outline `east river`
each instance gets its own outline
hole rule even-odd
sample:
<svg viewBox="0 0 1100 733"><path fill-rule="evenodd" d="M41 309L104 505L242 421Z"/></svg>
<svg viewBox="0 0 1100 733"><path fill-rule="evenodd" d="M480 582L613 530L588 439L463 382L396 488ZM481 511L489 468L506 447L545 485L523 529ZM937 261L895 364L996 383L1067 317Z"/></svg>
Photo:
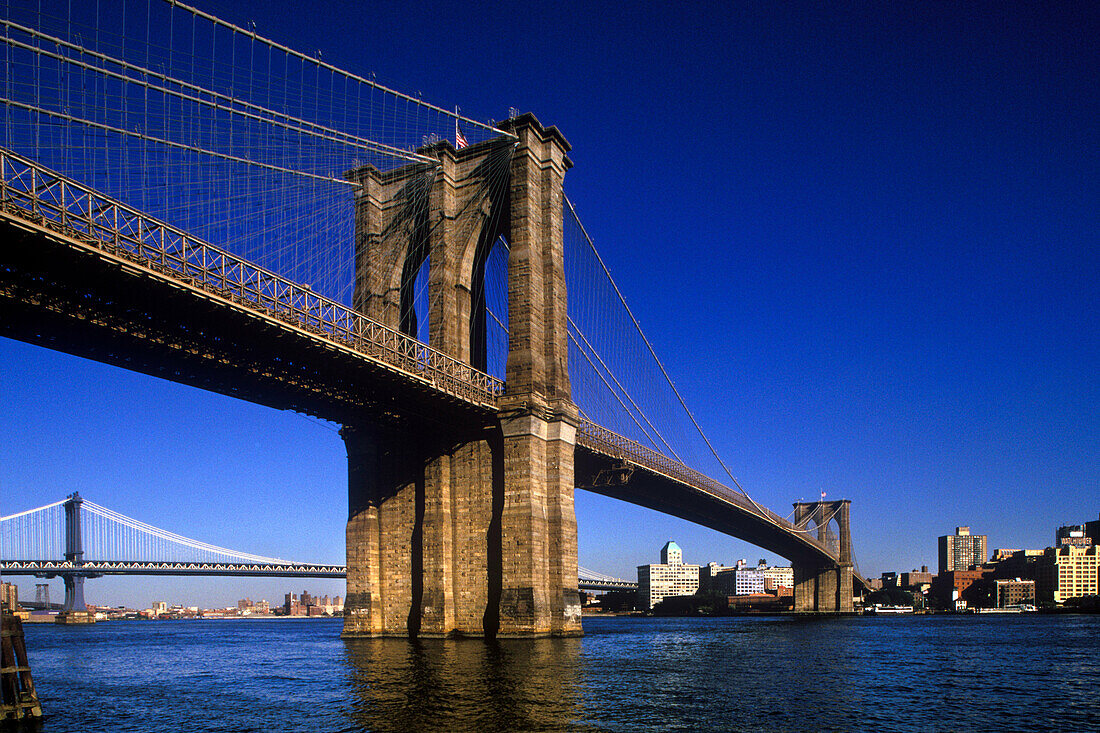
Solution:
<svg viewBox="0 0 1100 733"><path fill-rule="evenodd" d="M47 715L41 731L479 731L729 731L1100 730L1100 616L1012 616L857 617L820 620L768 617L701 619L585 618L585 638L488 643L478 640L340 640L340 620L109 622L87 627L24 626L35 682Z"/></svg>

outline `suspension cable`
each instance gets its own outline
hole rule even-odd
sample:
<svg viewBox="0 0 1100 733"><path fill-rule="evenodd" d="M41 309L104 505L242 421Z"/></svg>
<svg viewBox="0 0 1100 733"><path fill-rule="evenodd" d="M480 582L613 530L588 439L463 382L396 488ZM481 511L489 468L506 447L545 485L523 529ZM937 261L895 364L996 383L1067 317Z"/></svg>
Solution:
<svg viewBox="0 0 1100 733"><path fill-rule="evenodd" d="M605 274L650 353L694 426L712 454L741 493L749 497L731 472L701 428L664 366L626 301L606 265L596 249L592 240L576 212L575 208L569 197L562 195L564 199Z"/></svg>

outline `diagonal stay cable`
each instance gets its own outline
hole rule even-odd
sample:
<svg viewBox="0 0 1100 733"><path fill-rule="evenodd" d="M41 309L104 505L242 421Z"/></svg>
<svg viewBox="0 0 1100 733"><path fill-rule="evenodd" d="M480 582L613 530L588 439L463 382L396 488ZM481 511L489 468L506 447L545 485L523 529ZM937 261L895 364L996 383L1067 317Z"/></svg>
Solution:
<svg viewBox="0 0 1100 733"><path fill-rule="evenodd" d="M576 212L573 202L566 196L562 196L564 200L607 277L651 355L694 426L712 454L741 493L748 497L747 494L732 474L703 431L681 395L655 351L651 343L642 330L640 325L626 301L603 260L596 249L592 240Z"/></svg>
<svg viewBox="0 0 1100 733"><path fill-rule="evenodd" d="M571 317L567 317L567 322L577 333L605 371L607 374L645 422L660 439L665 446L679 462L683 463L683 460L652 422L645 413L636 403L634 399L621 383L615 374L607 365L604 360L582 331L572 319ZM604 380L605 385L614 392L610 385ZM652 440L648 433L643 429L647 436ZM624 404L624 409L627 409ZM598 369L595 370L599 373Z"/></svg>
<svg viewBox="0 0 1100 733"><path fill-rule="evenodd" d="M652 444L656 447L656 443L643 426L638 421L632 411L628 408L614 388L610 385L570 331L567 336L577 347L579 352L581 353L608 390L615 398L626 413Z"/></svg>

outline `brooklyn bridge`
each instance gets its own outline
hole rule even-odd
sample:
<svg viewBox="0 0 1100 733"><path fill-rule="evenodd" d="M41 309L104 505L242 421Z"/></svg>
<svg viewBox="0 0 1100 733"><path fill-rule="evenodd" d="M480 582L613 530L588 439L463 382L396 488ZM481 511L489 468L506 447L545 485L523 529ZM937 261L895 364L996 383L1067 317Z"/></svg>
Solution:
<svg viewBox="0 0 1100 733"><path fill-rule="evenodd" d="M695 420L612 277L565 190L571 150L566 133L518 110L496 123L478 121L350 73L179 2L137 4L148 27L173 31L146 43L111 34L91 11L56 14L16 7L5 20L4 134L0 170L0 335L281 409L338 422L348 453L345 636L539 636L581 634L575 489L595 492L703 525L787 557L795 568L795 611L811 613L850 612L856 583L847 500L797 502L790 513L764 508L743 491ZM111 569L88 565L71 537L48 557L1 558L26 570L82 579ZM110 562L203 562L150 556L98 558ZM270 557L243 560L278 573Z"/></svg>

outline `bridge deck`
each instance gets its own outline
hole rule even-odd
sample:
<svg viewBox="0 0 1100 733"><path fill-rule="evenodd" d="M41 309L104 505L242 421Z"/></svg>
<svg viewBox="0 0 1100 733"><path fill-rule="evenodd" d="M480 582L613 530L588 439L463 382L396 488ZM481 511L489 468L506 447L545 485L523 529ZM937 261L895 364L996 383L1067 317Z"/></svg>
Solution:
<svg viewBox="0 0 1100 733"><path fill-rule="evenodd" d="M167 224L10 151L0 148L0 217L23 228L36 228L55 234L69 246L115 262L130 273L171 280L177 288L181 286L291 328L355 356L373 362L436 391L483 408L491 408L503 390L502 381L398 331L391 329L337 302Z"/></svg>

